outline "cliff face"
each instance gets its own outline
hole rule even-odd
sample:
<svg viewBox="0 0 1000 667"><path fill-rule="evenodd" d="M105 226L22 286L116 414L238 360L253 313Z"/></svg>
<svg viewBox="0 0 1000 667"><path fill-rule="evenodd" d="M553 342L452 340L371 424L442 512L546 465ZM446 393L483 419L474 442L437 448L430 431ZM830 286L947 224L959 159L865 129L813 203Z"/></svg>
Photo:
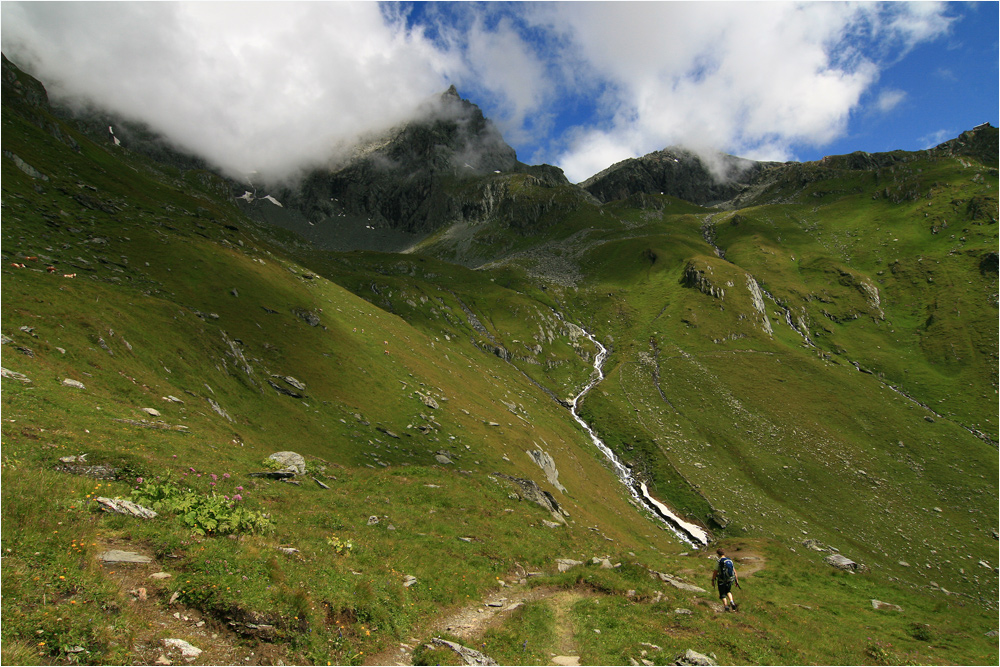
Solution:
<svg viewBox="0 0 1000 667"><path fill-rule="evenodd" d="M636 193L670 195L701 205L711 205L734 198L760 173L775 163L756 162L720 153L705 158L683 148L672 147L637 158L628 159L618 163L579 184L602 202L625 199Z"/></svg>

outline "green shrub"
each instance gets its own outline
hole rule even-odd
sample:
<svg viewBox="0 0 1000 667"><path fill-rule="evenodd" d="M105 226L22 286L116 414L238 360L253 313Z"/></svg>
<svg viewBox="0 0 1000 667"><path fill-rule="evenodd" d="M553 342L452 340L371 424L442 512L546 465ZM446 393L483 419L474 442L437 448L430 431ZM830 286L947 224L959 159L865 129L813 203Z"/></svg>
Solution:
<svg viewBox="0 0 1000 667"><path fill-rule="evenodd" d="M243 532L262 533L271 530L273 526L270 516L262 512L249 509L242 505L242 495L222 496L215 494L199 494L190 489L182 489L169 480L159 482L142 482L131 493L131 500L158 512L177 515L184 524L200 535L218 535Z"/></svg>

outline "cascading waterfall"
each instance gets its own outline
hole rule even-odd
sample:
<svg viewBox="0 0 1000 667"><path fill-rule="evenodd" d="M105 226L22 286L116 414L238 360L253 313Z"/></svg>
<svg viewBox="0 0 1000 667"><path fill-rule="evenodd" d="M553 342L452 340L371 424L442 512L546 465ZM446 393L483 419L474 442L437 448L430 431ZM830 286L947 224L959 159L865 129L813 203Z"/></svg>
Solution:
<svg viewBox="0 0 1000 667"><path fill-rule="evenodd" d="M678 517L664 504L649 495L647 487L645 483L635 479L630 469L622 463L614 453L597 434L580 416L578 410L579 402L590 390L604 379L603 366L608 351L592 334L581 327L581 331L598 349L598 353L595 357L594 366L595 371L590 381L570 402L571 413L576 421L586 430L595 446L607 457L619 478L629 490L633 497L647 508L681 540L694 546L704 546L709 542L708 534L703 528L685 521Z"/></svg>

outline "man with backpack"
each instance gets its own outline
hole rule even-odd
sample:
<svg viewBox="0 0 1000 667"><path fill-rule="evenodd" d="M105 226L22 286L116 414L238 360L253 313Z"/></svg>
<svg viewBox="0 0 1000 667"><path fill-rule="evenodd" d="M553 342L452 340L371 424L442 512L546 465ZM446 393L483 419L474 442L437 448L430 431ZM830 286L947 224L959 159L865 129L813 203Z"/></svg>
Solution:
<svg viewBox="0 0 1000 667"><path fill-rule="evenodd" d="M712 576L712 583L718 585L719 597L723 601L724 611L734 611L738 610L738 606L733 599L731 589L734 584L739 587L739 581L735 571L733 561L725 555L725 551L721 548L716 550L719 560Z"/></svg>

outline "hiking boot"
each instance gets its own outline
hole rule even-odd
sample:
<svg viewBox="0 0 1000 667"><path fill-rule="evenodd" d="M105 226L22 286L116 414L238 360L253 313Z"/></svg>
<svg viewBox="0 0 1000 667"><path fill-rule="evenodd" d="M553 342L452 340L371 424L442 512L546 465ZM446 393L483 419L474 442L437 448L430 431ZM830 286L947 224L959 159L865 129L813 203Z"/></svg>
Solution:
<svg viewBox="0 0 1000 667"><path fill-rule="evenodd" d="M738 609L738 604L734 602L731 607L732 611L737 611Z"/></svg>

